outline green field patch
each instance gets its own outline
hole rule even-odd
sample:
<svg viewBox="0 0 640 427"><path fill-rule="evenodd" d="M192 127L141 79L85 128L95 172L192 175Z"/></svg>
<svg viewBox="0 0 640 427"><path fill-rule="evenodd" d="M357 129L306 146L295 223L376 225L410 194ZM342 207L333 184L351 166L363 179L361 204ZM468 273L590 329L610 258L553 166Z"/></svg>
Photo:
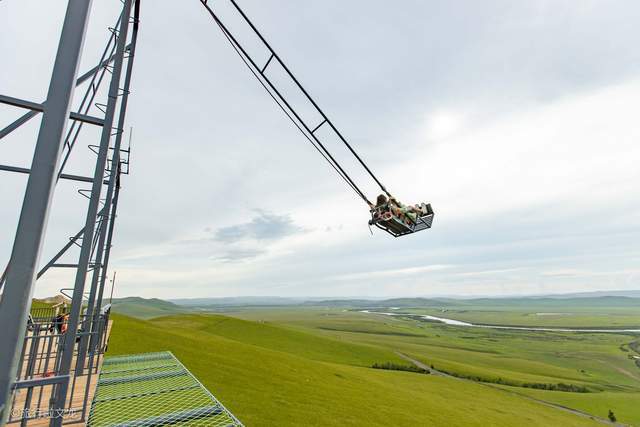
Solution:
<svg viewBox="0 0 640 427"><path fill-rule="evenodd" d="M619 422L631 425L640 425L640 393L628 393L606 392L584 394L580 393L566 393L553 391L526 389L515 389L511 387L503 387L504 389L541 400L586 412L606 419L609 410L613 411L618 421Z"/></svg>
<svg viewBox="0 0 640 427"><path fill-rule="evenodd" d="M428 359L438 359L448 363L454 362L467 368L455 372L478 376L491 372L493 378L501 378L522 383L556 384L561 383L575 384L596 390L611 389L619 390L638 386L638 382L624 373L635 366L618 347L630 340L626 335L515 331L460 328L438 325L417 329L413 321L401 321L424 335L424 337L411 337L335 332L344 339L383 346L406 353L423 354ZM472 336L476 339L462 338Z"/></svg>
<svg viewBox="0 0 640 427"><path fill-rule="evenodd" d="M117 298L112 301L112 312L138 318L147 319L179 313L183 313L188 311L186 307L179 306L170 302L154 298L150 299L146 299L138 297L128 297L124 298Z"/></svg>
<svg viewBox="0 0 640 427"><path fill-rule="evenodd" d="M470 308L459 309L452 307L445 310L440 309L419 307L411 308L403 308L402 313L422 315L428 315L456 320L475 324L526 327L548 327L585 329L596 328L619 329L640 329L640 310L636 307L594 307L590 309L586 307L578 307L538 306L540 307L514 308L506 307L478 308L474 309Z"/></svg>
<svg viewBox="0 0 640 427"><path fill-rule="evenodd" d="M361 366L369 366L377 361L383 360L392 361L401 361L398 357L391 351L368 345L352 343L315 335L275 325L265 323L248 321L216 315L182 315L156 319L151 321L156 325L190 336L196 333L212 335L240 341L245 344L250 344L277 351L282 351L300 356L322 361L344 363Z"/></svg>
<svg viewBox="0 0 640 427"><path fill-rule="evenodd" d="M317 327L321 330L334 331L344 332L359 333L369 334L388 335L402 336L415 337L424 337L424 334L419 334L406 332L386 331L361 330L357 329L350 329L330 327Z"/></svg>
<svg viewBox="0 0 640 427"><path fill-rule="evenodd" d="M348 425L388 426L453 426L511 426L515 425L548 426L552 425L573 426L598 425L593 421L474 383L434 376L361 367L343 363L331 363L306 357L304 350L293 348L288 339L283 341L284 347L277 350L259 344L258 330L248 334L246 343L238 332L252 328L245 325L234 327L218 336L216 329L191 331L179 328L179 318L171 320L178 324L167 324L165 320L149 322L115 315L109 350L109 355L142 352L171 350L192 373L247 425L274 426L343 426ZM315 341L300 337L299 347L304 347ZM258 328L266 328L265 334L276 333L266 324L256 324ZM320 350L319 345L311 354L315 358ZM334 350L329 346L327 354Z"/></svg>
<svg viewBox="0 0 640 427"><path fill-rule="evenodd" d="M499 330L458 327L419 322L412 318L402 318L368 314L340 309L307 309L288 308L280 309L262 310L258 312L240 311L233 314L243 318L258 319L290 327L302 332L322 335L343 341L380 347L410 355L428 365L432 363L438 368L465 375L476 376L495 383L499 380L519 385L518 390L568 395L609 396L611 401L640 393L640 382L636 378L640 372L634 360L629 359L629 353L637 354L629 344L637 340L637 335L622 333L608 334ZM524 384L570 384L589 389L591 393L574 393L567 391L549 391L520 387ZM606 418L606 413L586 411ZM621 347L630 350L622 352Z"/></svg>

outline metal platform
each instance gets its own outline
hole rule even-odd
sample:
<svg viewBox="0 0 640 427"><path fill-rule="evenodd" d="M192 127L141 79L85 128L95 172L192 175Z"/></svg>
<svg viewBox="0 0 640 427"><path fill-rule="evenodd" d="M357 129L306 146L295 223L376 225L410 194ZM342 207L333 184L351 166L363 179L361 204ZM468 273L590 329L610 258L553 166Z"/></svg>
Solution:
<svg viewBox="0 0 640 427"><path fill-rule="evenodd" d="M369 225L374 225L378 228L387 232L395 237L399 237L432 228L434 213L430 204L426 204L426 213L420 216L417 216L414 221L410 218L406 221L395 216L390 213L388 208L381 209L377 207L371 211L372 215ZM389 217L385 219L382 215L386 212Z"/></svg>
<svg viewBox="0 0 640 427"><path fill-rule="evenodd" d="M87 426L94 427L136 426L141 427L176 425L183 426L242 426L241 422L222 405L184 366L171 352L160 352L111 357L105 357Z"/></svg>
<svg viewBox="0 0 640 427"><path fill-rule="evenodd" d="M33 311L31 323L25 335L22 355L18 369L18 379L15 383L16 389L12 399L12 405L7 422L9 426L17 425L33 427L49 427L53 419L59 419L66 426L84 426L89 412L89 404L94 395L103 361L103 353L107 346L112 324L108 310L93 319L96 343L94 350L89 353L87 358L78 360L78 345L76 345L72 361L64 408L57 411L51 407L51 401L55 394L56 388L64 378L58 375L61 353L67 333L59 333L56 327L54 311L50 308L41 308Z"/></svg>

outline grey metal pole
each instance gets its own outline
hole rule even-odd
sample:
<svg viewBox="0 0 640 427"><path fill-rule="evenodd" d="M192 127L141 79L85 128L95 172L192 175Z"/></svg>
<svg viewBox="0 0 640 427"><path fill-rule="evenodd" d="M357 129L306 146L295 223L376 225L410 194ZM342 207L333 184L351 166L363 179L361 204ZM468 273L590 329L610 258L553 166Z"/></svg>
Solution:
<svg viewBox="0 0 640 427"><path fill-rule="evenodd" d="M98 295L96 305L96 313L99 313L102 305L103 294L107 276L114 229L120 189L120 178L121 166L119 152L124 131L124 119L129 96L134 62L136 51L139 23L140 0L136 0L135 7L131 42L129 46L129 55L124 84L124 89L119 127L122 130L118 133L115 146L116 148L112 164L115 174L115 194L113 198L113 205L110 219L106 245L106 251L98 289ZM131 144L131 135L130 133L129 148Z"/></svg>
<svg viewBox="0 0 640 427"><path fill-rule="evenodd" d="M48 218L58 166L62 150L62 142L65 132L72 102L76 78L86 31L92 0L69 0L46 101L22 208L10 260L4 292L0 301L0 340L3 349L0 353L0 425L6 423L11 407L12 387L17 375L17 369L22 349L25 330L33 292L35 278Z"/></svg>
<svg viewBox="0 0 640 427"><path fill-rule="evenodd" d="M96 312L99 313L102 306L102 300L107 277L107 271L110 259L110 250L112 246L112 242L119 196L120 188L119 177L118 179L113 200L113 204L106 245L108 249L105 256L104 264L104 268L101 273L100 284L98 290L98 295L96 305ZM113 287L112 285L111 294L111 300L113 296ZM115 279L115 271L114 273L114 281ZM120 173L119 168L117 173Z"/></svg>
<svg viewBox="0 0 640 427"><path fill-rule="evenodd" d="M80 253L73 294L71 311L69 317L68 327L63 346L59 375L68 375L72 364L75 341L79 320L85 283L92 249L92 245L104 176L105 167L108 154L110 141L119 94L119 87L131 12L131 0L124 0L123 13L118 34L118 41L112 76L109 89L107 106L95 170L89 206L87 212L83 242ZM57 387L53 410L64 410L69 381L64 381ZM63 418L56 418L51 421L51 427L58 427L62 425ZM84 360L78 359L76 363L84 363Z"/></svg>
<svg viewBox="0 0 640 427"><path fill-rule="evenodd" d="M113 276L113 277L111 281L111 288L109 304L112 304L114 288L115 286L116 274L115 270Z"/></svg>
<svg viewBox="0 0 640 427"><path fill-rule="evenodd" d="M98 230L98 241L96 245L96 253L94 261L95 266L92 275L91 283L85 315L82 321L82 330L85 332L93 332L94 320L95 315L99 314L99 311L95 309L96 305L96 294L101 272L106 268L103 264L103 258L110 249L110 247L104 245L107 238L108 225L113 223L113 218L109 218L115 213L112 207L113 199L113 188L115 185L116 173L112 171L112 176L110 180L105 200L105 207L99 215L101 218L101 226ZM90 334L86 334L81 337L78 345L77 360L84 360L87 354L87 347L91 338ZM76 363L76 375L80 375L84 368L83 364ZM114 154L114 162L116 156L117 150Z"/></svg>
<svg viewBox="0 0 640 427"><path fill-rule="evenodd" d="M120 161L120 152L124 131L135 53L138 29L138 22L134 20L132 35L122 91L122 98L120 106L115 142L113 147L112 166L105 202L104 218L109 220L109 227L105 226L101 231L98 243L95 263L96 267L93 272L91 285L85 320L85 329L94 325L93 316L99 314L103 292L101 288L99 294L100 299L96 302L96 296L99 284L104 286L104 281L100 281L101 275L106 278L111 245L111 240L115 218L115 209L109 209L114 199L114 191L119 183ZM86 347L90 337L86 334L81 340L77 357L82 360L86 353ZM109 233L109 238L105 245Z"/></svg>

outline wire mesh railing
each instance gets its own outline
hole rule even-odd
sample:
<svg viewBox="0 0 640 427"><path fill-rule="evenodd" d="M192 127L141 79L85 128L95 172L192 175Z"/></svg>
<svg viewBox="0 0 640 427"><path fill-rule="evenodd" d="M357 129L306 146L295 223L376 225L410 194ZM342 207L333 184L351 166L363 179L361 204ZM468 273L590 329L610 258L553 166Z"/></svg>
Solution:
<svg viewBox="0 0 640 427"><path fill-rule="evenodd" d="M242 426L241 422L216 399L170 352L161 352L105 358L87 426L94 427L136 426L143 427L171 425L182 426L205 426L209 427L228 426Z"/></svg>
<svg viewBox="0 0 640 427"><path fill-rule="evenodd" d="M44 322L57 316L68 312L68 306L58 305L60 306L51 306L43 307L31 308L30 313L31 318L40 322Z"/></svg>
<svg viewBox="0 0 640 427"><path fill-rule="evenodd" d="M74 334L67 334L68 320L68 313L59 309L47 307L33 309L25 332L24 343L19 365L8 423L19 423L26 426L30 420L59 416L69 420L80 421L86 419L88 408L87 396L91 387L95 387L96 379L102 355L106 349L108 335L109 309L104 310L91 319L87 319L85 314L82 324L88 329L76 331L76 343L84 336L88 336L91 343L91 350L88 356L79 362L74 356L73 374L65 376L59 374L62 351L65 340ZM56 395L56 390L63 381L70 381L65 408L54 411L51 398ZM73 352L77 355L77 344Z"/></svg>

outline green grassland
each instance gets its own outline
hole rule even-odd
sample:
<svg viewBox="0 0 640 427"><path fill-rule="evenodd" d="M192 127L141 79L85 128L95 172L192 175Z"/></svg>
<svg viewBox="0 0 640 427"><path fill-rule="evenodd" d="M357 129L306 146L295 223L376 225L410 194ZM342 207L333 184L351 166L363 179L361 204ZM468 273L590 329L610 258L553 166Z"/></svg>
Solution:
<svg viewBox="0 0 640 427"><path fill-rule="evenodd" d="M32 302L31 307L32 309L36 309L49 308L53 306L53 304L51 303L36 299L33 299Z"/></svg>
<svg viewBox="0 0 640 427"><path fill-rule="evenodd" d="M272 304L273 298L254 298L238 299L237 303L270 303L264 306L255 305L243 307L239 305L233 306L222 300L219 305L206 305L204 299L198 306L189 300L184 300L186 305L180 305L156 299L146 299L134 297L113 300L113 312L146 319L173 314L189 312L214 312L223 313L241 310L257 311L279 309L303 308L308 311L320 308L360 310L365 308L400 313L425 314L473 323L494 325L540 327L640 329L640 298L617 296L600 296L596 297L570 298L529 297L507 298L452 299L399 298L380 301L362 300L334 300L277 307Z"/></svg>
<svg viewBox="0 0 640 427"><path fill-rule="evenodd" d="M620 296L600 296L585 298L541 298L537 297L509 298L453 299L404 299L388 300L374 303L370 301L368 307L380 306L383 310L404 313L425 314L473 323L497 325L553 327L588 328L640 329L640 299ZM364 303L357 306L364 307Z"/></svg>
<svg viewBox="0 0 640 427"><path fill-rule="evenodd" d="M112 310L113 312L130 316L146 319L174 314L187 312L189 310L170 302L158 299L146 299L138 297L127 297L112 300Z"/></svg>
<svg viewBox="0 0 640 427"><path fill-rule="evenodd" d="M604 418L610 407L622 422L640 422L639 399L635 398L640 371L617 346L630 342L630 336L581 334L573 338L559 334L535 340L513 334L482 331L470 335L469 330L332 308L253 309L234 312L234 317L192 314L176 315L146 320L115 315L108 355L141 352L170 350L248 426L311 426L354 425L441 426L598 425L594 420L539 403L527 396L572 407ZM398 352L448 371L506 378L518 382L574 383L588 386L592 393L549 392L518 387L500 387L442 376L370 368L375 363L409 364ZM629 376L611 366L628 370ZM533 392L554 393L540 397Z"/></svg>
<svg viewBox="0 0 640 427"><path fill-rule="evenodd" d="M619 421L640 426L640 369L629 356L638 355L628 344L640 339L635 334L573 333L520 331L457 327L405 318L362 313L345 309L315 307L317 308L285 308L278 310L241 310L228 314L241 318L278 325L349 342L381 347L404 354L442 371L484 382L493 386L497 384L511 384L505 389L549 402L580 410L601 417L606 417L608 410L613 409ZM521 387L526 384L567 384L587 389L589 393L579 393L539 390Z"/></svg>
<svg viewBox="0 0 640 427"><path fill-rule="evenodd" d="M637 417L629 417L628 415L638 411L637 407L640 405L640 396L636 393L626 393L606 392L590 394L572 393L568 393L555 391L539 390L516 388L504 386L498 386L504 389L523 395L528 396L545 401L550 401L565 406L592 413L607 414L608 410L612 409L618 419L618 421L634 425L638 425L638 421Z"/></svg>
<svg viewBox="0 0 640 427"><path fill-rule="evenodd" d="M513 308L491 306L469 307L449 307L445 309L419 307L396 310L397 312L406 313L424 314L479 324L522 326L589 328L640 329L640 302L637 307L622 307L618 306L606 307L578 307L570 305L564 306L533 306L523 309L519 307Z"/></svg>

